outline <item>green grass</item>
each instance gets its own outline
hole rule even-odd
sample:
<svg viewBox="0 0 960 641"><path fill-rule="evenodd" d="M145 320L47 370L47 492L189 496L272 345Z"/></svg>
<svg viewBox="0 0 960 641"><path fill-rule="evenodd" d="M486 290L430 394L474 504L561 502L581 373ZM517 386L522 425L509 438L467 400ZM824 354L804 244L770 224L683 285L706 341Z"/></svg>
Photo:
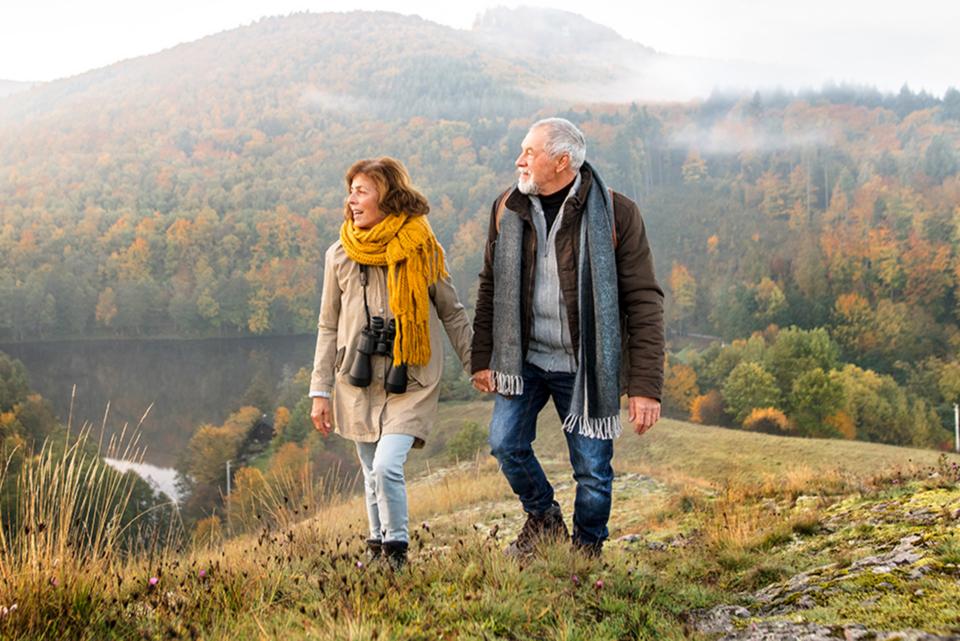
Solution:
<svg viewBox="0 0 960 641"><path fill-rule="evenodd" d="M628 433L618 442L611 537L602 560L585 559L561 544L545 547L539 557L522 567L499 552L522 525L519 505L490 457L482 456L455 469L440 469L441 455L415 451L410 466L411 562L400 574L365 560L361 549L366 527L362 501L355 497L324 507L316 517L229 540L220 546L167 551L151 558L104 555L88 560L76 555L31 557L31 568L17 565L19 557L5 557L0 594L0 639L231 639L697 639L689 623L689 612L719 604L750 603L751 593L817 567L822 588L814 608L792 615L829 624L855 622L886 631L909 627L946 631L960 599L957 580L960 552L953 515L960 504L960 487L930 473L938 464L938 453L853 442L794 439L665 421L644 437ZM906 534L922 534L927 570L917 578L898 568L884 579L854 572L856 560L892 548ZM557 418L545 412L537 445L569 521L574 487ZM490 403L443 405L438 429L441 440L468 420L487 423Z"/></svg>

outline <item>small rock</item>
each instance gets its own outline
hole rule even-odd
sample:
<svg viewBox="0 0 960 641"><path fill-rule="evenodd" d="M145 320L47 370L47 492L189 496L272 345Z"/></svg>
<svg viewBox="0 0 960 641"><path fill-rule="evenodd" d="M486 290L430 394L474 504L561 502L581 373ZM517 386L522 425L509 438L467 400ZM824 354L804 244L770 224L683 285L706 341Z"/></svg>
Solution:
<svg viewBox="0 0 960 641"><path fill-rule="evenodd" d="M869 556L858 560L852 564L851 568L860 568L865 566L876 565L881 563L881 558L877 556Z"/></svg>
<svg viewBox="0 0 960 641"><path fill-rule="evenodd" d="M856 625L846 626L843 631L844 635L844 641L857 641L872 636L872 633L866 629L866 627L858 624Z"/></svg>
<svg viewBox="0 0 960 641"><path fill-rule="evenodd" d="M816 601L809 595L805 595L796 601L796 605L798 609L811 609L816 607L817 605Z"/></svg>
<svg viewBox="0 0 960 641"><path fill-rule="evenodd" d="M922 558L922 555L914 552L906 551L902 551L895 554L888 559L891 563L900 565L901 564L910 564L914 563Z"/></svg>
<svg viewBox="0 0 960 641"><path fill-rule="evenodd" d="M733 619L743 619L751 616L750 611L741 606L721 605L704 612L694 612L692 616L694 625L698 631L709 634L731 633L735 628Z"/></svg>
<svg viewBox="0 0 960 641"><path fill-rule="evenodd" d="M905 537L900 540L898 544L898 549L902 546L912 546L922 541L922 536L918 534L914 534Z"/></svg>

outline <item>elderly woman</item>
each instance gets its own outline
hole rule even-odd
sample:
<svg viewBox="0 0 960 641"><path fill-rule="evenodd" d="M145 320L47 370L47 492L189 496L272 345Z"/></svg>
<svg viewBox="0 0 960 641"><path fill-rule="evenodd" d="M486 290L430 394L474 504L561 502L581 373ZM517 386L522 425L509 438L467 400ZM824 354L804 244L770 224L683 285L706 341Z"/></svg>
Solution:
<svg viewBox="0 0 960 641"><path fill-rule="evenodd" d="M405 564L409 538L404 466L410 448L423 446L437 414L440 379L443 367L443 328L465 369L470 365L471 325L447 274L443 251L426 218L429 208L426 198L413 187L406 169L396 160L386 157L357 161L346 173L347 196L340 238L326 252L318 335L310 391L313 398L311 418L317 430L325 436L333 429L343 437L355 441L363 473L370 534L367 545L374 558L382 553L395 569Z"/></svg>

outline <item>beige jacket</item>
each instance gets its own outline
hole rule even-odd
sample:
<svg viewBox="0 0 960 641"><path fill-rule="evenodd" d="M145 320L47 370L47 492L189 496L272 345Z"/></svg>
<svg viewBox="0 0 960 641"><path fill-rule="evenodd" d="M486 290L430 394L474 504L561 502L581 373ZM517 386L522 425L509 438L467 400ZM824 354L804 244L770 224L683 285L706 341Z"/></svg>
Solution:
<svg viewBox="0 0 960 641"><path fill-rule="evenodd" d="M339 240L326 251L318 334L310 392L332 392L334 430L346 439L362 442L377 442L382 434L407 434L415 437L415 447L422 447L437 415L440 380L444 363L443 329L447 334L465 370L469 369L472 334L471 324L451 282L446 278L430 288L432 302L430 318L431 359L427 365L408 367L408 391L403 394L387 394L383 386L390 359L383 356L371 356L373 379L369 387L361 388L351 386L346 377L356 357L356 345L366 322L364 295L359 265L348 257ZM367 300L371 316L381 316L388 320L393 316L389 308L386 284L387 267L367 267L368 279Z"/></svg>

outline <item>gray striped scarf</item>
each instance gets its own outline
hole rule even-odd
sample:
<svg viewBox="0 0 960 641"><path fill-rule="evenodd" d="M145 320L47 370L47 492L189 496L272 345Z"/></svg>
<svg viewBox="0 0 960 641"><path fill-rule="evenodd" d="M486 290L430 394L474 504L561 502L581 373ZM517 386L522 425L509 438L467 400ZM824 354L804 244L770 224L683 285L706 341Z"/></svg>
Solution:
<svg viewBox="0 0 960 641"><path fill-rule="evenodd" d="M593 438L610 439L619 436L622 430L619 400L619 380L621 349L617 275L613 236L614 214L610 193L599 176L588 162L583 167L591 173L592 179L581 224L579 245L578 292L580 339L577 368L569 413L564 419L563 430ZM521 266L524 223L517 213L506 207L500 220L494 259L494 332L491 365L498 393L508 396L523 395L521 327Z"/></svg>

